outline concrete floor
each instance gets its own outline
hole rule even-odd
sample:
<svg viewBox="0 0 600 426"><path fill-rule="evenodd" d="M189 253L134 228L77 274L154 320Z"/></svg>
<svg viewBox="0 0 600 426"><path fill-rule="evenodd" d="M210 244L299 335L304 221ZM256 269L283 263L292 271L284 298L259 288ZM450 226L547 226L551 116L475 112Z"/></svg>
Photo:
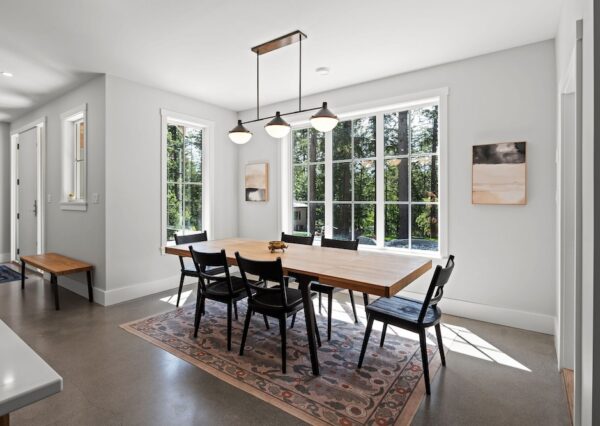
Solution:
<svg viewBox="0 0 600 426"><path fill-rule="evenodd" d="M230 425L286 425L303 424L298 419L219 380L207 373L120 329L122 323L174 309L167 299L175 292L171 291L106 308L89 304L86 299L60 288L61 312L54 311L49 284L30 273L24 293L17 282L0 284L0 317L52 366L64 379L64 392L11 414L11 425ZM569 425L568 410L560 375L557 370L552 336L519 330L461 318L446 316L444 334L456 337L447 355L447 367L441 369L432 384L432 395L423 401L414 420L413 425ZM189 303L195 299L191 286L187 286Z"/></svg>

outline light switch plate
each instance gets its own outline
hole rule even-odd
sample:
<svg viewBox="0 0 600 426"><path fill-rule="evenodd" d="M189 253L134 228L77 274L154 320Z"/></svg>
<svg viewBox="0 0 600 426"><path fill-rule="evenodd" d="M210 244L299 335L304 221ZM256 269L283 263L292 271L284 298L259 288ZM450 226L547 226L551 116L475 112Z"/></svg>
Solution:
<svg viewBox="0 0 600 426"><path fill-rule="evenodd" d="M92 196L92 203L97 204L99 203L99 194L97 193L93 193Z"/></svg>
<svg viewBox="0 0 600 426"><path fill-rule="evenodd" d="M49 192L49 194L47 194L47 203L52 203L52 196Z"/></svg>

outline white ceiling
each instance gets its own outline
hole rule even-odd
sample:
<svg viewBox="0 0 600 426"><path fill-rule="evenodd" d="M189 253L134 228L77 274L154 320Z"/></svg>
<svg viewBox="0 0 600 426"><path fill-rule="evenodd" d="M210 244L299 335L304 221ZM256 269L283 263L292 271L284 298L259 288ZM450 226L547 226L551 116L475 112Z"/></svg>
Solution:
<svg viewBox="0 0 600 426"><path fill-rule="evenodd" d="M0 77L0 120L9 121L15 117L98 73L107 73L199 99L237 111L255 107L256 58L249 48L298 28L309 36L303 43L303 87L305 95L552 38L555 36L562 0L319 0L290 1L272 0L108 0L94 1L72 0L0 0L0 69L14 72L13 78ZM261 56L261 105L297 97L298 50L295 45ZM318 75L314 69L320 66L331 67L329 76Z"/></svg>

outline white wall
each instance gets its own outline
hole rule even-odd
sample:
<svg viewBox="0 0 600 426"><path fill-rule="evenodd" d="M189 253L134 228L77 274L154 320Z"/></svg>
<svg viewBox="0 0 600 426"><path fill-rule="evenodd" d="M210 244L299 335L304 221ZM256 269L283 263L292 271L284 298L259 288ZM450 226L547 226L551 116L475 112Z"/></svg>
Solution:
<svg viewBox="0 0 600 426"><path fill-rule="evenodd" d="M448 109L449 213L449 252L456 255L457 266L452 281L447 289L445 308L450 313L549 333L553 333L555 310L555 277L553 264L555 257L555 194L556 98L554 41L548 41L345 88L304 98L304 107L316 106L326 99L333 111L352 105L444 87L449 87ZM524 206L488 206L471 204L471 145L499 141L528 141L528 204ZM273 185L278 183L279 142L269 137L262 128L265 122L248 126L254 135L251 141L239 149L239 170L249 161L268 160L271 165L271 201L265 204L239 202L239 234L246 237L274 238L280 230L278 225L279 193ZM261 108L263 114L297 109L294 101ZM411 285L408 290L423 293L428 277ZM255 111L247 111L240 114L243 120L254 118ZM239 200L244 186L240 177Z"/></svg>
<svg viewBox="0 0 600 426"><path fill-rule="evenodd" d="M105 214L104 210L105 176L104 144L105 140L105 79L102 75L39 108L11 122L11 133L41 117L47 117L46 134L46 196L40 202L46 202L45 245L46 252L56 252L95 264L94 283L99 298L102 294L102 290L106 288L105 267ZM99 204L88 203L87 212L60 210L61 186L61 114L78 106L87 102L87 144L87 182L88 194L99 193ZM85 273L60 278L58 283L87 297L87 288L85 284ZM51 195L52 203L47 203L47 195Z"/></svg>
<svg viewBox="0 0 600 426"><path fill-rule="evenodd" d="M0 204L0 262L5 262L10 260L10 127L8 123L0 122L0 193L2 197Z"/></svg>
<svg viewBox="0 0 600 426"><path fill-rule="evenodd" d="M235 124L236 116L234 112L189 98L162 91L112 76L107 76L106 110L107 114L106 181L107 194L106 207L106 246L108 291L105 302L110 304L171 288L177 287L179 282L179 264L176 257L160 254L161 221L161 150L161 108L215 122L214 140L210 142L214 151L214 210L215 214L212 239L237 236L237 150L235 145L227 139L227 131Z"/></svg>

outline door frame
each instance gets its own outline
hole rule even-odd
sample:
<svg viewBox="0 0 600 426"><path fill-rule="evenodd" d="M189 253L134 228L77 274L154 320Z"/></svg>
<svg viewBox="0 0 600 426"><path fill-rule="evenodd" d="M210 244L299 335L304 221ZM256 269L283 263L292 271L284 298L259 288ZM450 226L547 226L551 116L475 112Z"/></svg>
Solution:
<svg viewBox="0 0 600 426"><path fill-rule="evenodd" d="M36 129L37 144L36 151L36 167L37 185L36 195L38 212L37 213L37 254L42 254L45 250L45 204L44 200L45 188L45 180L46 148L45 150L47 121L45 116L33 121L11 132L11 226L11 238L10 261L19 261L19 255L17 254L18 230L17 214L19 209L19 202L17 182L18 174L18 159L19 151L17 148L19 141L19 135L29 130Z"/></svg>

